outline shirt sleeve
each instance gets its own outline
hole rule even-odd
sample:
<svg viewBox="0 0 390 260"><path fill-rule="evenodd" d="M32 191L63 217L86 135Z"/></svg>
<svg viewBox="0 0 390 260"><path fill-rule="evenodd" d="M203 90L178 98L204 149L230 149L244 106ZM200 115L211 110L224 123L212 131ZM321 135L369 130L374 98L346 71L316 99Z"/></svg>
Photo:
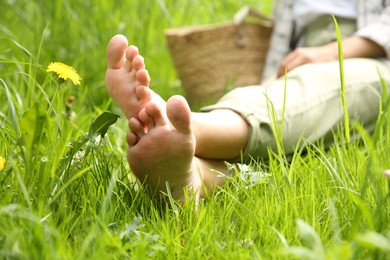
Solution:
<svg viewBox="0 0 390 260"><path fill-rule="evenodd" d="M378 17L374 21L359 29L355 34L356 35L371 40L381 46L385 51L387 55L387 58L390 58L390 6L386 6L383 10Z"/></svg>

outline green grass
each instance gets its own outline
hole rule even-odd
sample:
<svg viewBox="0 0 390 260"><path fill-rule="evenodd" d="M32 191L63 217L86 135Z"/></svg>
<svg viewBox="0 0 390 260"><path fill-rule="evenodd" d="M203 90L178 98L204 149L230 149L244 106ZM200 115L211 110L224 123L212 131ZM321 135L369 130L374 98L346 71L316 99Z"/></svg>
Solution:
<svg viewBox="0 0 390 260"><path fill-rule="evenodd" d="M380 115L374 133L368 133L358 124L352 124L350 133L359 132L363 139L348 143L343 129L334 133L335 145L326 150L321 142L309 145L305 151L298 149L288 160L283 154L283 147L271 154L268 163L255 161L250 164L253 170L267 173L265 178L253 181L240 175L229 180L229 185L219 189L197 207L191 201L183 207L175 205L165 208L151 198L149 192L139 185L132 175L125 160L125 148L126 121L123 117L110 127L103 139L95 138L102 133L90 127L92 122L107 110L121 114L107 96L104 86L105 62L105 48L111 36L118 33L125 34L133 44L138 45L146 60L152 79L152 88L166 97L182 92L163 35L164 30L171 27L228 20L244 4L249 3L260 9L270 10L269 2L231 0L225 1L198 0L194 1L162 0L150 1L80 1L70 0L54 1L0 0L1 11L0 36L0 155L7 160L5 169L0 172L0 259L124 259L128 258L201 259L305 258L314 259L384 259L390 257L390 232L389 179L382 177L382 171L390 166L390 109L387 94L383 98ZM80 86L60 83L53 74L46 73L46 66L53 61L61 61L76 68L83 79ZM76 117L67 117L64 113L64 102L71 95L77 97L71 106Z"/></svg>

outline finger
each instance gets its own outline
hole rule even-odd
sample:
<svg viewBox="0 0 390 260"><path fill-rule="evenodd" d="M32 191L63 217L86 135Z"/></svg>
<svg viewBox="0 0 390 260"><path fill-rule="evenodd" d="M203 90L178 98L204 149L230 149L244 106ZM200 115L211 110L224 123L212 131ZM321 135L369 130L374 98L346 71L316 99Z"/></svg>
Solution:
<svg viewBox="0 0 390 260"><path fill-rule="evenodd" d="M278 69L277 76L278 78L284 76L288 71L291 63L297 56L294 50L293 52L289 53L282 61Z"/></svg>
<svg viewBox="0 0 390 260"><path fill-rule="evenodd" d="M288 72L306 63L306 62L305 58L299 55L293 55L291 56L286 58L281 64L278 70L277 76L280 77L284 75Z"/></svg>

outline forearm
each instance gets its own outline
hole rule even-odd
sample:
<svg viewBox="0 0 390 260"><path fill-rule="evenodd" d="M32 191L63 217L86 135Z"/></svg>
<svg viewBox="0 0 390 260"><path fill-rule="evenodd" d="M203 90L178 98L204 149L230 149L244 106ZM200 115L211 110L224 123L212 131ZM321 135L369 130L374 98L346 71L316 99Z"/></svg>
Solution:
<svg viewBox="0 0 390 260"><path fill-rule="evenodd" d="M352 37L345 38L342 42L343 55L345 59L352 58L375 58L386 57L386 53L384 49L379 45L373 41L359 36L350 36ZM329 44L329 48L337 49L337 41ZM338 49L337 52L338 54Z"/></svg>
<svg viewBox="0 0 390 260"><path fill-rule="evenodd" d="M338 60L338 42L337 41L318 47L309 47L299 48L290 53L282 62L279 68L277 75L279 77L284 75L286 71L289 71L299 66L310 63L315 63L333 61ZM355 58L373 58L386 57L386 52L380 45L368 39L358 36L351 36L342 40L343 54L344 59Z"/></svg>
<svg viewBox="0 0 390 260"><path fill-rule="evenodd" d="M364 5L364 8L360 11L363 13L367 13L367 15L362 15L359 20L360 28L355 32L354 36L359 36L363 38L368 39L380 45L385 50L387 58L390 58L390 4L390 0L383 1L377 0L373 1L381 2L385 5L381 5L383 9L381 11L379 5L375 7L374 6ZM365 1L358 1L361 2L367 2Z"/></svg>

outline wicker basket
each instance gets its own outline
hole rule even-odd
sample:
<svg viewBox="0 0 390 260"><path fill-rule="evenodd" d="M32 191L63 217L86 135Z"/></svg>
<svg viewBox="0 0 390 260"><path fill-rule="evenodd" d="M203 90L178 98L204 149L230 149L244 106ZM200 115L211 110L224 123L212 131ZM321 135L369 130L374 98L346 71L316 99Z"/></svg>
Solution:
<svg viewBox="0 0 390 260"><path fill-rule="evenodd" d="M183 28L170 29L166 31L166 36L169 49L188 101L191 106L196 105L205 105L216 101L225 93L232 88L260 83L265 57L268 49L270 36L272 31L272 22L260 14L247 7L240 10L237 14L234 22L228 22L212 25L199 26ZM247 17L251 17L251 22L248 21Z"/></svg>

